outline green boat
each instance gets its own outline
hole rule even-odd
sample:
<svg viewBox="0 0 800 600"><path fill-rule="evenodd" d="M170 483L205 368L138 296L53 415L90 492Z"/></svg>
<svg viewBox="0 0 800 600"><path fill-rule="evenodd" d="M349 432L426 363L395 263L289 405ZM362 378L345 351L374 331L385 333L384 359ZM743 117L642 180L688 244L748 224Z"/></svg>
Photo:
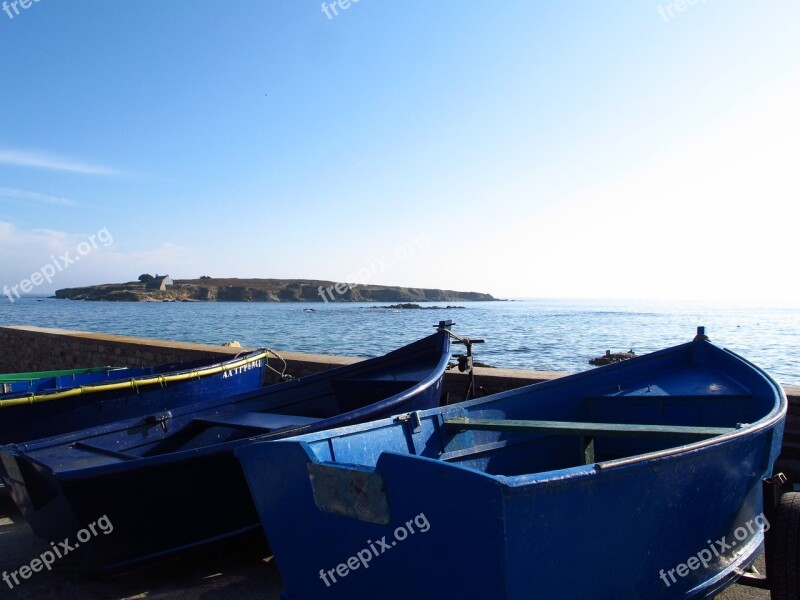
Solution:
<svg viewBox="0 0 800 600"><path fill-rule="evenodd" d="M103 366L101 367L95 367L74 369L70 369L13 373L0 374L0 383L20 381L28 381L38 379L95 373L119 369L115 367Z"/></svg>
<svg viewBox="0 0 800 600"><path fill-rule="evenodd" d="M78 386L96 384L125 377L130 368L102 366L70 369L25 372L0 374L0 407L5 398L14 397L20 394L34 394L49 390Z"/></svg>

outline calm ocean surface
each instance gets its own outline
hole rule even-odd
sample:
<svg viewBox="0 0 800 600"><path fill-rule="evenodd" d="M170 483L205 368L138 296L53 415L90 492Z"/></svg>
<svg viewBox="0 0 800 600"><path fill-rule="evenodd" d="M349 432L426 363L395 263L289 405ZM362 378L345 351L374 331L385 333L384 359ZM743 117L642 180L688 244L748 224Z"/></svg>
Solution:
<svg viewBox="0 0 800 600"><path fill-rule="evenodd" d="M486 344L475 347L476 360L498 367L564 371L591 370L588 360L605 352L633 349L638 355L691 340L698 325L705 325L712 342L731 349L765 369L779 382L800 385L800 308L748 308L731 306L623 301L545 300L481 303L462 303L464 310L392 310L368 308L373 304L215 303L109 303L26 298L15 302L0 301L0 325L34 325L216 344L237 339L243 346L268 346L272 349L365 357L378 355L433 332L432 326L443 318L456 321L455 333L486 339Z"/></svg>

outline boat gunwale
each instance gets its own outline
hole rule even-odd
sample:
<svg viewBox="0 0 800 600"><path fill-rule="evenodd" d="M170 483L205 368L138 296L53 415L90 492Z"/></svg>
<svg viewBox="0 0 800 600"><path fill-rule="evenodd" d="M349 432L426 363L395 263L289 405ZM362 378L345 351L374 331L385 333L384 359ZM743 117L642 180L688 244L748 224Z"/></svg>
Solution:
<svg viewBox="0 0 800 600"><path fill-rule="evenodd" d="M665 355L687 352L701 344L705 344L713 350L733 358L768 385L772 389L773 406L763 417L738 429L715 437L623 458L564 468L516 475L491 474L476 468L441 459L414 454L385 451L387 453L411 456L417 459L434 461L455 468L465 469L485 477L493 479L511 488L519 488L530 485L557 485L573 481L577 478L590 477L628 467L635 467L718 446L743 437L756 436L765 430L771 430L787 415L788 401L783 388L768 374L756 365L732 351L704 340L689 342L603 367L605 373L628 369L631 362L636 360L639 365L657 360ZM552 389L594 376L597 370L589 370L561 378L526 386L448 406L419 411L419 419L435 421L434 436L445 428L444 419L464 415L469 408L496 402L511 397L528 393L533 389ZM354 424L339 428L307 433L314 439L283 439L279 441L302 444L311 461L335 466L358 464L345 462L320 460L310 446L327 440L329 448L332 440L368 430L372 432L398 426L397 415L367 424Z"/></svg>
<svg viewBox="0 0 800 600"><path fill-rule="evenodd" d="M450 335L446 330L419 339L384 355L316 373L289 381L281 382L235 396L210 400L172 410L172 418L189 416L193 413L236 404L264 394L265 389L271 388L270 394L293 386L308 385L326 379L334 379L344 374L364 368L378 368L383 364L430 352L433 348L421 348L408 355L403 353L409 346L422 345L427 342L434 343L433 338L442 335L436 346L439 359L426 376L409 388L375 403L292 429L288 428L258 435L252 435L202 447L149 456L138 456L133 460L81 468L60 470L52 466L52 458L45 463L30 454L52 448L74 444L79 441L126 431L144 425L142 417L136 417L87 429L33 441L0 446L0 454L6 453L15 459L22 458L39 467L49 476L62 482L71 482L121 473L129 470L154 468L167 464L226 452L244 445L269 441L274 438L280 439L338 429L325 424L334 421L352 419L354 413L365 412L358 420L367 419L370 413L383 412L415 395L426 392L443 378L450 356ZM388 405L382 404L390 400Z"/></svg>
<svg viewBox="0 0 800 600"><path fill-rule="evenodd" d="M713 346L720 351L742 362L761 378L773 389L775 402L772 409L760 419L728 433L676 447L635 456L596 463L600 470L605 471L640 462L644 458L648 460L655 460L672 456L678 453L712 446L740 438L758 434L764 430L773 429L786 415L788 411L788 400L782 387L768 374L751 362L730 350Z"/></svg>
<svg viewBox="0 0 800 600"><path fill-rule="evenodd" d="M656 358L662 354L687 350L699 343L706 343L717 351L724 353L743 363L755 374L764 380L773 389L775 402L772 409L760 419L736 430L718 436L657 451L649 452L628 457L573 467L513 476L494 475L469 467L464 467L483 474L488 477L496 477L508 485L526 485L530 483L543 484L550 481L561 482L563 477L539 479L532 481L516 481L525 478L531 478L542 474L569 473L574 476L590 476L620 468L664 459L725 443L741 437L754 436L763 430L774 428L777 423L786 416L788 408L788 400L782 387L769 375L751 362L729 349L718 347L708 342L689 342L684 344L645 355L640 358L649 359ZM550 387L550 384L565 383L565 378L533 385ZM480 404L479 400L461 404L459 408L466 408ZM590 375L597 371L585 371L575 375L571 381L575 381L580 376ZM518 388L501 394L504 398L526 388ZM439 427L444 426L445 412L439 413ZM626 366L624 361L605 367L607 369ZM421 418L429 415L420 414ZM451 412L448 417L455 415Z"/></svg>
<svg viewBox="0 0 800 600"><path fill-rule="evenodd" d="M208 362L206 366L180 369L163 373L142 375L91 384L74 386L49 390L44 393L28 392L11 393L0 397L0 410L61 400L86 394L125 390L129 389L137 394L139 386L146 387L158 384L163 388L165 384L204 379L215 375L224 374L231 370L262 360L268 361L270 355L278 356L266 347L256 350L240 352L236 356L221 361L218 356L202 360L188 362L203 363ZM163 365L153 365L151 369ZM128 367L133 370L138 368Z"/></svg>

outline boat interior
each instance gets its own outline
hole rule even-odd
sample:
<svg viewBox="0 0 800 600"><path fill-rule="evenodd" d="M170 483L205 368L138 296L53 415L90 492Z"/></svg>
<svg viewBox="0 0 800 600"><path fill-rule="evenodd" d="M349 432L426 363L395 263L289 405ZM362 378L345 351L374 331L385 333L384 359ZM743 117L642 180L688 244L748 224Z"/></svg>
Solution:
<svg viewBox="0 0 800 600"><path fill-rule="evenodd" d="M311 377L288 382L236 397L202 410L194 406L148 416L124 427L100 428L70 444L69 454L64 452L64 442L29 450L28 454L40 462L58 461L59 470L91 467L198 449L251 437L273 433L280 438L294 430L372 405L408 390L430 376L441 356L415 356L359 371L349 371L337 377Z"/></svg>
<svg viewBox="0 0 800 600"><path fill-rule="evenodd" d="M307 445L321 461L373 467L383 451L418 455L468 467L493 475L513 476L564 469L625 458L676 447L726 434L759 420L777 408L775 397L764 389L757 391L712 366L697 366L652 374L622 386L558 386L533 386L506 393L487 403L474 402L462 408L456 405L424 419L417 434L401 426L374 432L367 429L329 438L317 433Z"/></svg>

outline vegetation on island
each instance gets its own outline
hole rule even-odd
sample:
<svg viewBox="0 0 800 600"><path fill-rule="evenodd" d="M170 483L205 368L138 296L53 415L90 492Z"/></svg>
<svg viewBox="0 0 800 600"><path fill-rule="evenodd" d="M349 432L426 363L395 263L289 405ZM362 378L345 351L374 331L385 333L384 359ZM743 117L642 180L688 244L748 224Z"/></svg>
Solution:
<svg viewBox="0 0 800 600"><path fill-rule="evenodd" d="M54 297L63 299L101 301L148 301L152 302L177 301L307 302L382 302L405 303L430 302L490 301L497 300L489 294L448 290L375 285L347 284L318 280L292 279L247 279L202 277L198 279L172 279L144 274L137 280L125 283L107 284L57 290ZM165 285L159 286L162 279Z"/></svg>

